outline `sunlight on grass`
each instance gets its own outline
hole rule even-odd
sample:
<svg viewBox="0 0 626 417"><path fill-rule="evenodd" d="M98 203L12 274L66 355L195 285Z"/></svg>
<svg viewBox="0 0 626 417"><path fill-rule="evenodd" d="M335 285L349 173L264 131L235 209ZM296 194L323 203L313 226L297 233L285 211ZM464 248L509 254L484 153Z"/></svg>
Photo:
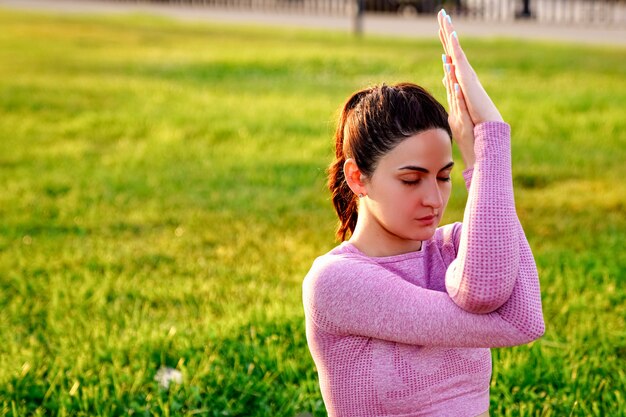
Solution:
<svg viewBox="0 0 626 417"><path fill-rule="evenodd" d="M415 41L367 37L357 40L345 34L178 23L155 17L64 17L0 11L0 179L3 191L0 195L0 338L0 415L130 415L293 416L300 413L325 416L314 367L306 346L300 284L313 259L333 247L335 219L324 184L324 171L332 156L331 139L338 107L350 92L367 84L411 80L423 85L442 101L440 48L436 39ZM512 127L517 209L535 253L541 276L547 335L529 346L494 350L491 413L495 416L623 416L626 354L624 270L626 144L624 110L626 103L626 49L513 41L462 40L481 78ZM454 176L454 190L445 221L461 220L465 195L459 170ZM182 382L159 387L157 371L168 368L182 372Z"/></svg>

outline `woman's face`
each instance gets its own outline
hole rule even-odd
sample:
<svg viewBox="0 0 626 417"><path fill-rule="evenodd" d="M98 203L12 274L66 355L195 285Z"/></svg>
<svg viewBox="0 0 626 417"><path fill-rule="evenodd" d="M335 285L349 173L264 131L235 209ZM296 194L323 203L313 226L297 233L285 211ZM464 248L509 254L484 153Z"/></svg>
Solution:
<svg viewBox="0 0 626 417"><path fill-rule="evenodd" d="M361 199L360 210L368 210L368 217L373 218L376 227L380 227L379 232L386 238L415 241L423 241L432 237L442 217L451 192L452 147L450 137L444 129L431 129L407 138L380 159L374 172L370 177L365 179L367 198Z"/></svg>

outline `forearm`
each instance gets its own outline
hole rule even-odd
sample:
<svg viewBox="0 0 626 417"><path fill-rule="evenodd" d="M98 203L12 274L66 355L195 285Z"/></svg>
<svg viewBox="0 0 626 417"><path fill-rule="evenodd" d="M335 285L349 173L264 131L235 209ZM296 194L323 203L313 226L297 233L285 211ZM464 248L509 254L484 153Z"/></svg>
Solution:
<svg viewBox="0 0 626 417"><path fill-rule="evenodd" d="M307 319L325 332L338 335L356 335L414 345L460 347L498 347L522 344L534 339L524 330L523 323L514 322L509 313L472 314L459 308L444 292L426 289L412 284L376 264L348 260L345 264L316 262L305 280L303 287L303 299ZM520 288L520 295L525 290Z"/></svg>
<svg viewBox="0 0 626 417"><path fill-rule="evenodd" d="M512 293L510 297L503 306L499 308L496 312L501 318L509 323L521 333L527 336L530 341L538 338L544 333L545 327L542 311L540 288L538 273L533 255L530 247L526 238L521 224L518 221L516 227L520 252L520 263L518 276Z"/></svg>
<svg viewBox="0 0 626 417"><path fill-rule="evenodd" d="M462 158L465 170L472 170L474 167L476 158L475 154L474 145L474 140L470 141L457 141L456 143Z"/></svg>
<svg viewBox="0 0 626 417"><path fill-rule="evenodd" d="M506 123L488 122L475 127L475 153L476 159L464 217L463 228L456 259L449 268L446 277L446 287L450 296L457 305L467 311L474 313L487 313L495 310L505 303L513 291L519 268L518 218L515 211L511 167L510 144L510 128Z"/></svg>

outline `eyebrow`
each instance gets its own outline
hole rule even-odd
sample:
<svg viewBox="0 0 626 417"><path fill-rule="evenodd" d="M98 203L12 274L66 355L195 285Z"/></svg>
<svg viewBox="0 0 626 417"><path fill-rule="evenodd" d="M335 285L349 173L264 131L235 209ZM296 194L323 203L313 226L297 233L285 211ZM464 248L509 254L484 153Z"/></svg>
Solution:
<svg viewBox="0 0 626 417"><path fill-rule="evenodd" d="M417 171L422 172L427 174L431 172L427 169L422 167L411 165L400 167L399 170L406 170ZM442 171L453 168L454 162L449 163L439 170L439 172Z"/></svg>

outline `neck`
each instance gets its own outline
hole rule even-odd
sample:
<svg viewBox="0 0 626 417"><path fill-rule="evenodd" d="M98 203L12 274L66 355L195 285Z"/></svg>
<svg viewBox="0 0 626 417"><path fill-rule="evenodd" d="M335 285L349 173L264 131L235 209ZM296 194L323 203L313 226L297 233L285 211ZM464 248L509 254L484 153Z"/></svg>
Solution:
<svg viewBox="0 0 626 417"><path fill-rule="evenodd" d="M421 250L422 242L420 241L404 239L390 232L372 216L367 214L367 210L359 214L355 230L350 239L349 242L366 255L372 257L381 257L398 255Z"/></svg>

